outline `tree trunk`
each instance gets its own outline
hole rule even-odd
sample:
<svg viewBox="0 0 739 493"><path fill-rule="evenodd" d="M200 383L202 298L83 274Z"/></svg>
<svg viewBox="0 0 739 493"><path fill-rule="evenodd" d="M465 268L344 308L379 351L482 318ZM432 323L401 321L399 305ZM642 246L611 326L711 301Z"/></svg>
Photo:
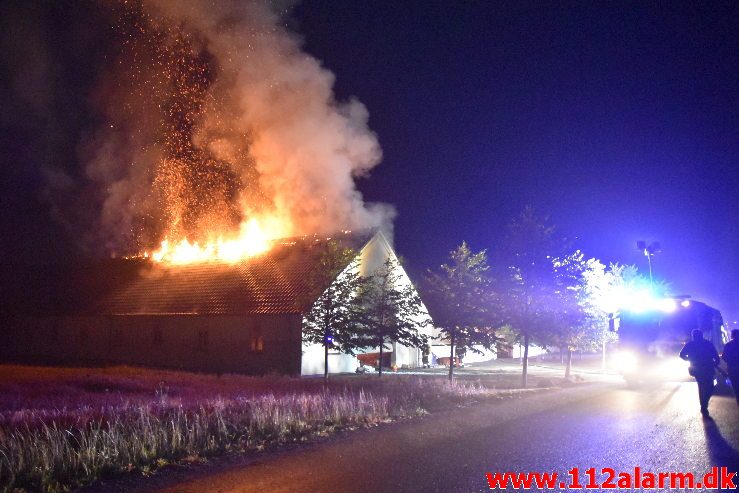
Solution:
<svg viewBox="0 0 739 493"><path fill-rule="evenodd" d="M526 332L524 335L524 350L522 362L522 388L527 388L528 366L529 341L529 336Z"/></svg>
<svg viewBox="0 0 739 493"><path fill-rule="evenodd" d="M572 350L569 346L567 349L567 357L565 371L565 379L569 379L571 375L572 364L573 354Z"/></svg>
<svg viewBox="0 0 739 493"><path fill-rule="evenodd" d="M383 348L384 344L382 343L380 345L378 369L379 367L379 377L382 377L382 368L383 352Z"/></svg>
<svg viewBox="0 0 739 493"><path fill-rule="evenodd" d="M328 359L329 349L327 343L324 343L324 379L327 380L328 378Z"/></svg>
<svg viewBox="0 0 739 493"><path fill-rule="evenodd" d="M454 353L455 335L453 331L450 337L450 357L449 378L450 384L453 380L454 358Z"/></svg>
<svg viewBox="0 0 739 493"><path fill-rule="evenodd" d="M605 336L602 345L602 357L601 366L602 372L606 372L606 341Z"/></svg>

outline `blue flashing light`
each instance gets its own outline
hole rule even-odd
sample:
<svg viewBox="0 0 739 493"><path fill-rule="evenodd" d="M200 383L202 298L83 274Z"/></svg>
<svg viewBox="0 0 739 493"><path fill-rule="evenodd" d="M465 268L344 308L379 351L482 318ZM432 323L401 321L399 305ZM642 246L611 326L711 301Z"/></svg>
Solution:
<svg viewBox="0 0 739 493"><path fill-rule="evenodd" d="M640 294L624 300L624 302L621 306L621 310L630 312L636 314L642 314L648 312L661 312L667 314L675 312L679 306L685 307L690 306L682 302L678 305L678 302L672 298L662 298L654 297L649 293L638 293Z"/></svg>
<svg viewBox="0 0 739 493"><path fill-rule="evenodd" d="M674 312L677 308L677 303L674 299L668 298L664 298L658 300L656 304L659 310L666 313L670 313Z"/></svg>

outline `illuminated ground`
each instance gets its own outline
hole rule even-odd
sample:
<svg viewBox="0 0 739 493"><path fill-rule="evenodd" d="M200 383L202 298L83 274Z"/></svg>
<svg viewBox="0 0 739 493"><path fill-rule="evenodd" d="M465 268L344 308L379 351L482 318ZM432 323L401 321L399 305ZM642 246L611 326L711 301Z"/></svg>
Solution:
<svg viewBox="0 0 739 493"><path fill-rule="evenodd" d="M366 491L378 492L487 491L484 475L485 471L558 471L562 474L574 466L632 470L634 466L653 471L689 471L702 474L715 464L736 470L739 462L739 411L732 397L715 397L710 408L715 421L703 421L698 414L695 383L673 383L650 389L631 390L618 383L600 382L467 408L436 413L419 420L397 423L336 437L325 442L237 463L223 464L191 470L169 471L136 484L104 485L104 491L230 492L285 491L335 492Z"/></svg>

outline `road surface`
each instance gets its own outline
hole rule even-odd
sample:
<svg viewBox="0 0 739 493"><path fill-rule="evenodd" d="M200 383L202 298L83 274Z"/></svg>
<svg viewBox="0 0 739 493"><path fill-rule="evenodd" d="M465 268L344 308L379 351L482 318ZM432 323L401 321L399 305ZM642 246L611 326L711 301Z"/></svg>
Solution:
<svg viewBox="0 0 739 493"><path fill-rule="evenodd" d="M189 476L152 478L132 490L187 493L216 492L473 492L490 491L484 474L489 471L556 471L563 476L572 468L609 467L619 471L632 471L636 465L644 471L705 473L713 466L725 466L736 472L739 460L739 409L732 397L714 397L710 409L714 420L702 420L698 410L696 384L686 382L666 384L656 389L630 390L619 384L588 384L495 403L480 404L467 408L442 412L419 419L341 435L329 441L263 457L249 464L237 464L214 471L206 468Z"/></svg>

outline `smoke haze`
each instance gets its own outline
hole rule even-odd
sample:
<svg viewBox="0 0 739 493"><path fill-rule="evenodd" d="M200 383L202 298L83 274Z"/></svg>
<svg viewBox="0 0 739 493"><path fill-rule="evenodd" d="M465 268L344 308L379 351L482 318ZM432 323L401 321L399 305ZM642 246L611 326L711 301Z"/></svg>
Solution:
<svg viewBox="0 0 739 493"><path fill-rule="evenodd" d="M72 162L39 157L46 196L56 216L72 228L85 230L79 237L109 251L128 252L149 248L165 238L200 240L231 234L252 217L280 222L282 232L293 235L327 233L342 229L389 226L394 213L388 204L365 204L354 180L367 174L382 158L376 135L368 128L368 110L358 101L337 102L333 93L334 75L301 49L301 40L284 26L288 10L260 1L187 1L145 0L141 2L97 2L87 17L72 23L73 47L91 50L91 84L77 88L90 116L79 128ZM48 36L32 32L25 50L33 55L32 67L16 72L18 92L32 99L37 114L48 110L56 88L40 86L51 70ZM62 115L46 135L66 137Z"/></svg>

